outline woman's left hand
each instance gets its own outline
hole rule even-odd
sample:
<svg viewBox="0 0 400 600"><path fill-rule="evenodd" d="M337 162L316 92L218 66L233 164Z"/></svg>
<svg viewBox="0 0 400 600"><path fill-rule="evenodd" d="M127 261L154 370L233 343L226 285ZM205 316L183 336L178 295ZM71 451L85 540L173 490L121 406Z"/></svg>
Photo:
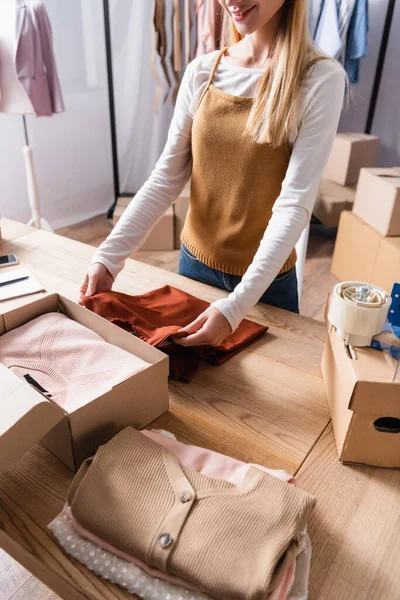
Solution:
<svg viewBox="0 0 400 600"><path fill-rule="evenodd" d="M220 345L225 338L232 332L228 321L217 308L210 306L194 321L185 327L178 331L177 336L173 337L174 342L183 346L190 346L209 345L216 346Z"/></svg>

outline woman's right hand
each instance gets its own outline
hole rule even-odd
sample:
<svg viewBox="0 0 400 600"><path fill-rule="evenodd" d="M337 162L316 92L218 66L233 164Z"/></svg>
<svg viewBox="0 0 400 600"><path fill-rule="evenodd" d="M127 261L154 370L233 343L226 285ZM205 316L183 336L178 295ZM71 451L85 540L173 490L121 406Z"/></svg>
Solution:
<svg viewBox="0 0 400 600"><path fill-rule="evenodd" d="M94 295L96 292L107 291L111 290L114 279L106 267L100 263L94 263L89 269L80 288L79 304L83 304L82 298Z"/></svg>

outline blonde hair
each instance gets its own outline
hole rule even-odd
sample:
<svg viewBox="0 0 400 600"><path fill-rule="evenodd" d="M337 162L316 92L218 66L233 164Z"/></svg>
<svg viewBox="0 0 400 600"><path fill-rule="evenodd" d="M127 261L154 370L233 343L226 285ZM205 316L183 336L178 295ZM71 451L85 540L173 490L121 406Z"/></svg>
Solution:
<svg viewBox="0 0 400 600"><path fill-rule="evenodd" d="M257 143L270 143L273 147L277 147L288 141L291 133L297 131L297 102L305 76L309 68L320 60L329 58L320 54L315 47L309 34L307 11L307 0L286 0L281 9L281 20L271 54L271 63L259 81L252 107L246 127L245 133L251 134ZM236 43L244 37L238 32L229 14L225 11L224 20L225 42L228 46Z"/></svg>

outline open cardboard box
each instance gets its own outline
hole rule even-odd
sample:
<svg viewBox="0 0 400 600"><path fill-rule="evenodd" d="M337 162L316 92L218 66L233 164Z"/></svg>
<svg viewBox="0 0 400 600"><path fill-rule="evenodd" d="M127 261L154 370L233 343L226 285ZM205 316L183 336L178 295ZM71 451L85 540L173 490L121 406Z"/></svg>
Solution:
<svg viewBox="0 0 400 600"><path fill-rule="evenodd" d="M158 350L85 308L57 294L52 294L22 307L0 315L0 335L20 326L41 315L50 312L60 312L100 335L105 340L145 360L150 366L129 378L83 407L69 413L0 364L0 474L35 444L39 440L74 472L86 458L94 454L98 446L106 442L122 429L130 425L140 430L169 409L168 386L168 357Z"/></svg>
<svg viewBox="0 0 400 600"><path fill-rule="evenodd" d="M383 352L369 347L354 349L354 353L349 353L343 341L334 331L330 331L326 340L322 362L322 370L339 458L344 463L394 468L400 468L400 380L393 381L394 377L393 364L387 361Z"/></svg>

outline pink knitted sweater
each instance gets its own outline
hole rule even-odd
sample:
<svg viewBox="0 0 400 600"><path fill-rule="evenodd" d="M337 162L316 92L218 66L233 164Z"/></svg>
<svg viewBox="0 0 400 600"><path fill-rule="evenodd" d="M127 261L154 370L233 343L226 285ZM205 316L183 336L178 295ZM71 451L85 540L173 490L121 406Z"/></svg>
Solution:
<svg viewBox="0 0 400 600"><path fill-rule="evenodd" d="M50 399L71 412L85 405L108 391L134 374L146 368L150 365L140 358L105 341L101 336L61 313L50 312L40 316L33 320L0 336L0 362L4 364L20 377L25 379Z"/></svg>

